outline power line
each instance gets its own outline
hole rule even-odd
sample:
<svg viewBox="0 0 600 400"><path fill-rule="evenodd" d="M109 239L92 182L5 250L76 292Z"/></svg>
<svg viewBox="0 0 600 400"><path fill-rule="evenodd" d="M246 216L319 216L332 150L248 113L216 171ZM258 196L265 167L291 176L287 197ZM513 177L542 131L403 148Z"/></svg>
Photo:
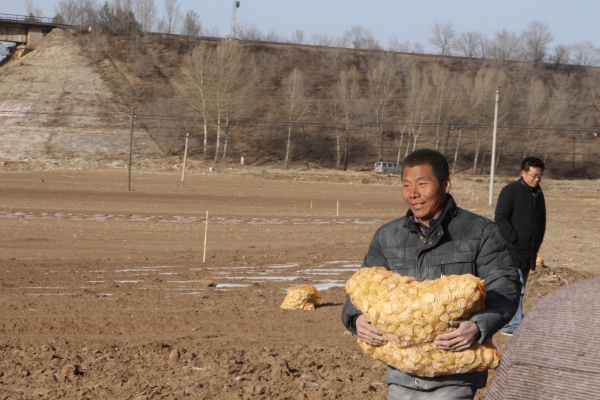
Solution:
<svg viewBox="0 0 600 400"><path fill-rule="evenodd" d="M240 118L232 118L228 120L230 125L247 124L263 124L289 126L287 125L298 126L306 125L313 126L334 126L343 127L347 123L334 121L296 120L290 121L286 120L268 119ZM420 123L398 120L393 122L388 121L384 122L369 121L361 122L351 122L349 125L353 127L379 127L394 128L402 126L423 128L423 127L446 128L448 127L449 122L420 122ZM25 115L44 115L56 117L77 117L100 118L113 117L123 119L123 123L131 119L131 115L123 113L71 113L49 112L32 112L28 111L27 114L16 116L12 115L8 116L0 116L0 118L25 118ZM600 131L600 126L583 126L577 127L561 125L557 126L537 125L499 125L497 129L520 129L543 130L555 130L567 132L596 131ZM134 118L139 121L159 120L160 121L188 121L201 122L203 117L167 114L135 114ZM491 128L491 124L466 124L451 124L457 129L487 129ZM209 126L213 127L216 123L214 118L210 118ZM51 126L43 129L59 129L63 126ZM85 128L93 129L95 128L85 126ZM223 119L220 123L224 124Z"/></svg>

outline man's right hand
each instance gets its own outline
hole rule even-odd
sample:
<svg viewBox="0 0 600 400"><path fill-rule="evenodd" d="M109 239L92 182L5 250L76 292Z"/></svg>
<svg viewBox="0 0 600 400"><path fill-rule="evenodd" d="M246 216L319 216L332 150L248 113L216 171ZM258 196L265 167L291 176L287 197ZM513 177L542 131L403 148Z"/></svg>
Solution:
<svg viewBox="0 0 600 400"><path fill-rule="evenodd" d="M368 318L364 314L357 317L355 322L358 336L360 340L370 345L374 346L378 346L383 345L387 343L387 339L383 337L383 332L378 329L371 324Z"/></svg>

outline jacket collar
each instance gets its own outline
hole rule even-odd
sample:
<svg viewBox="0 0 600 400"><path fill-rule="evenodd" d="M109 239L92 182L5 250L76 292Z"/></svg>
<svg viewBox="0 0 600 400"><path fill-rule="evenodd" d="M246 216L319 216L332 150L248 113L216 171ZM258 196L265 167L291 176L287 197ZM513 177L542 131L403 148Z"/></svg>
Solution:
<svg viewBox="0 0 600 400"><path fill-rule="evenodd" d="M518 180L525 189L531 193L536 194L537 194L538 191L541 191L541 186L538 184L537 186L533 187L529 185L524 181L522 177L521 176Z"/></svg>
<svg viewBox="0 0 600 400"><path fill-rule="evenodd" d="M446 226L448 223L457 212L458 208L452 196L448 193L446 202L441 213L438 221L436 226ZM408 208L405 221L404 226L413 229L419 229L416 223L412 221L410 217L414 215L412 211Z"/></svg>

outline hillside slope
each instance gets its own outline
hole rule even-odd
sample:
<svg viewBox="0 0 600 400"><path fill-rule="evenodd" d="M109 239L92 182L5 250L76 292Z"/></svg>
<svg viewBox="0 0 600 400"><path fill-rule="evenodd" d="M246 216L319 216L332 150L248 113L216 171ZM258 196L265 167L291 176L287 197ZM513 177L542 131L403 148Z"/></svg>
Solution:
<svg viewBox="0 0 600 400"><path fill-rule="evenodd" d="M56 29L45 37L36 50L19 60L11 61L0 69L0 159L11 161L26 159L48 160L68 158L105 159L121 158L129 152L130 130L130 110L108 87L88 58L84 55L80 46L69 31ZM162 154L148 134L135 132L135 154L149 156ZM8 111L15 109L19 111L10 115Z"/></svg>
<svg viewBox="0 0 600 400"><path fill-rule="evenodd" d="M512 176L524 155L536 155L548 162L547 174L553 178L600 177L599 111L593 89L600 80L600 70L564 65L537 65L481 59L471 59L263 42L238 42L231 54L242 53L245 68L239 74L237 104L226 112L218 102L217 68L214 64L206 99L206 126L201 112L193 107L194 97L180 88L197 85L183 80L183 73L191 51L198 46L206 48L210 54L229 43L203 37L138 33L129 35L98 31L76 32L57 30L46 37L37 50L0 68L0 161L39 160L122 160L128 160L132 107L135 111L133 159L144 160L156 156L159 163L171 157L181 157L189 133L188 157L207 166L236 163L243 157L247 166L289 166L300 169L331 168L368 171L378 159L400 162L411 149L429 147L441 150L448 157L453 174L488 175L490 168L495 89L501 86L497 147L496 174ZM302 111L289 119L285 85L295 68L303 74ZM342 73L357 70L357 93L349 107L348 126L344 121L339 85ZM382 93L375 94L377 71L385 69L391 78L390 85L394 87L384 107L379 107Z"/></svg>

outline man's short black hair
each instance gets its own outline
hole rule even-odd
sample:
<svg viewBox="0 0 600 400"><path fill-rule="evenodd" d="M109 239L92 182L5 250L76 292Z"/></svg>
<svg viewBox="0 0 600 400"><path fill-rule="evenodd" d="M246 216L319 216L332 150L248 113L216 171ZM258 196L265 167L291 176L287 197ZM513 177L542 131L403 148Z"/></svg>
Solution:
<svg viewBox="0 0 600 400"><path fill-rule="evenodd" d="M420 149L414 151L407 155L402 164L402 168L409 167L409 168L426 164L431 166L433 175L437 178L440 184L449 177L449 165L444 155L437 151L432 149Z"/></svg>
<svg viewBox="0 0 600 400"><path fill-rule="evenodd" d="M531 156L523 159L521 163L521 171L523 171L528 172L530 168L541 168L543 172L545 168L545 163L540 159L536 157Z"/></svg>

